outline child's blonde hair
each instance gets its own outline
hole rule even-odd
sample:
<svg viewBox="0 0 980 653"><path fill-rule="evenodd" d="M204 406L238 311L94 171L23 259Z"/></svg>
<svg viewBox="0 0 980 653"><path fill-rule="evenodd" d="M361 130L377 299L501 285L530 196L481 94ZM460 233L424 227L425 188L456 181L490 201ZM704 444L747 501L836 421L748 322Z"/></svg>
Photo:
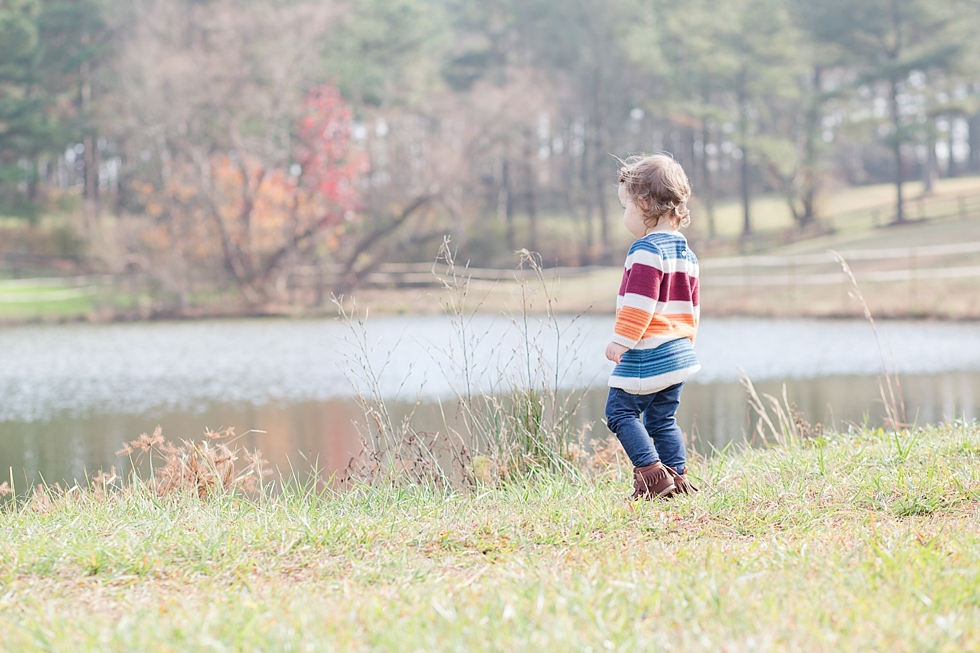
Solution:
<svg viewBox="0 0 980 653"><path fill-rule="evenodd" d="M690 212L687 206L691 193L690 183L686 174L680 164L667 154L630 156L623 164L619 173L619 182L642 214L644 222L650 228L656 227L663 216L668 218L674 230L690 225Z"/></svg>

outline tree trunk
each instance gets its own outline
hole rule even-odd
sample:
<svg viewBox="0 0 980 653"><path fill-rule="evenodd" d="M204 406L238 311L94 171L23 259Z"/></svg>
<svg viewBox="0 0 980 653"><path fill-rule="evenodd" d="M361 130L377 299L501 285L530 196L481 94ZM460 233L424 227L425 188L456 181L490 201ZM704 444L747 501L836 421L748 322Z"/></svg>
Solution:
<svg viewBox="0 0 980 653"><path fill-rule="evenodd" d="M87 231L91 234L95 227L98 216L98 178L97 174L98 168L97 155L95 147L96 139L90 134L83 139L83 175L83 212ZM91 116L91 92L90 67L88 62L83 62L80 67L80 79L79 96L82 119L87 122ZM83 44L88 44L88 35L83 33L82 40Z"/></svg>
<svg viewBox="0 0 980 653"><path fill-rule="evenodd" d="M716 237L716 225L714 209L714 181L709 152L711 141L711 134L710 121L705 118L702 122L701 134L702 148L701 164L702 168L702 181L704 188L705 206L708 223L708 233L711 238ZM706 90L702 90L702 100L704 104L710 106L710 93Z"/></svg>
<svg viewBox="0 0 980 653"><path fill-rule="evenodd" d="M586 189L583 195L584 203L584 236L583 249L580 263L586 265L591 264L594 246L593 227L593 194L587 190L591 187L590 181L592 149L589 144L591 140L588 136L588 123L583 136L583 148L581 166L581 188Z"/></svg>
<svg viewBox="0 0 980 653"><path fill-rule="evenodd" d="M607 180L603 172L607 165L606 160L609 150L609 136L608 97L606 71L607 53L604 40L595 29L598 25L592 24L589 33L592 51L595 57L592 79L592 121L593 149L587 161L591 161L592 191L599 221L600 250L598 259L604 263L610 252L610 241L608 219L608 205L605 185ZM590 254L590 261L594 255L594 249Z"/></svg>
<svg viewBox="0 0 980 653"><path fill-rule="evenodd" d="M814 66L812 81L814 95L811 101L806 117L806 138L802 196L801 198L803 209L799 222L801 229L809 226L815 219L816 173L816 163L817 155L816 151L817 135L820 125L820 96L822 92L822 70L821 66Z"/></svg>
<svg viewBox="0 0 980 653"><path fill-rule="evenodd" d="M600 115L595 127L595 145L593 151L593 171L594 197L599 220L600 242L601 251L599 255L600 261L605 262L606 258L610 252L610 243L608 219L608 205L606 193L606 178L602 171L605 167L605 157L608 150L605 129L605 122ZM597 111L602 114L601 99L597 99Z"/></svg>
<svg viewBox="0 0 980 653"><path fill-rule="evenodd" d="M538 219L536 201L536 184L537 182L532 161L534 154L530 139L528 139L528 145L525 155L525 173L526 191L525 195L528 224L529 238L529 247L531 251L538 252Z"/></svg>
<svg viewBox="0 0 980 653"><path fill-rule="evenodd" d="M743 213L743 231L742 235L746 237L750 236L752 232L751 222L750 203L749 167L746 149L742 147L741 174L741 194Z"/></svg>
<svg viewBox="0 0 980 653"><path fill-rule="evenodd" d="M954 146L955 142L953 125L952 120L948 136L948 157L946 169L946 174L947 178L954 178L958 176L958 168L954 152Z"/></svg>
<svg viewBox="0 0 980 653"><path fill-rule="evenodd" d="M697 160L696 145L696 133L693 128L687 127L683 129L687 162L684 168L689 171L689 180L692 186L696 183L696 177L700 171Z"/></svg>
<svg viewBox="0 0 980 653"><path fill-rule="evenodd" d="M516 247L516 242L513 211L513 202L510 184L509 162L504 159L501 169L501 182L498 194L497 211L498 217L504 221L505 225L505 235L507 248L511 252L515 251Z"/></svg>
<svg viewBox="0 0 980 653"><path fill-rule="evenodd" d="M595 198L598 211L598 215L600 226L600 243L601 251L599 257L601 262L605 262L610 252L610 244L608 222L608 205L605 190L604 176L601 173L601 166L597 166L595 174Z"/></svg>
<svg viewBox="0 0 980 653"><path fill-rule="evenodd" d="M933 119L926 129L927 134L926 141L926 160L922 171L923 191L924 194L933 192L938 166L938 158L936 152L937 139L936 134L935 122Z"/></svg>
<svg viewBox="0 0 980 653"><path fill-rule="evenodd" d="M714 207L714 199L713 176L710 167L710 163L708 149L710 142L710 131L706 120L702 129L701 181L704 191L703 193L705 212L708 224L708 233L711 238L716 237L716 225Z"/></svg>
<svg viewBox="0 0 980 653"><path fill-rule="evenodd" d="M980 172L980 113L976 113L968 118L968 141L969 151L968 168L969 172L974 173Z"/></svg>
<svg viewBox="0 0 980 653"><path fill-rule="evenodd" d="M899 224L905 222L903 192L904 174L901 147L902 143L899 111L898 104L898 78L892 77L889 82L891 115L894 131L893 150L895 165L896 211L894 223Z"/></svg>
<svg viewBox="0 0 980 653"><path fill-rule="evenodd" d="M38 157L34 156L31 161L30 175L27 184L27 198L32 204L36 202L39 176L39 166Z"/></svg>
<svg viewBox="0 0 980 653"><path fill-rule="evenodd" d="M97 154L95 144L95 138L88 136L83 139L84 151L83 155L84 175L84 195L85 199L94 203L98 198L98 165Z"/></svg>
<svg viewBox="0 0 980 653"><path fill-rule="evenodd" d="M747 141L748 125L746 87L746 78L747 71L743 69L738 78L738 95L740 142L740 147L742 155L740 170L741 174L740 185L743 214L743 237L748 237L752 234L750 204L750 196L749 165Z"/></svg>

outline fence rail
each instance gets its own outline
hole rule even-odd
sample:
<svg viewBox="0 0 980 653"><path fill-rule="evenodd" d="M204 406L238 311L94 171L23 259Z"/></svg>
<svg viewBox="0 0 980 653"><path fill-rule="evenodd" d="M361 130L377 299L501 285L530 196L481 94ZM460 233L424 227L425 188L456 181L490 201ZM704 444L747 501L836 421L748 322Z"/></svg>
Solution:
<svg viewBox="0 0 980 653"><path fill-rule="evenodd" d="M754 256L732 257L702 260L700 267L704 272L705 282L715 286L749 287L846 284L850 279L840 270L822 272L815 268L822 266L839 266L834 252L823 253L779 256ZM953 244L897 248L846 250L838 253L849 263L901 261L905 265L891 269L858 269L853 271L860 282L912 282L919 280L980 278L980 265L961 265L951 267L933 259L961 255L980 254L980 241ZM773 273L772 268L780 268L781 272ZM724 273L730 269L735 273Z"/></svg>
<svg viewBox="0 0 980 653"><path fill-rule="evenodd" d="M784 232L761 233L751 238L751 249L765 248L835 231L886 224L894 220L894 201L825 216L807 233L795 228ZM875 279L901 281L914 274L922 278L942 273L928 273L918 267L918 260L930 257L980 253L980 242L930 246L853 250L844 253L848 261L866 261L904 259L917 262L907 267L905 277L898 271L868 273ZM927 221L980 216L980 191L970 190L906 198L906 216L911 221ZM23 273L38 274L57 270L66 275L92 269L95 262L83 256L61 256L8 252L0 254L0 269L10 271L16 277ZM441 283L433 272L441 272L430 263L391 264L383 264L363 278L363 285L370 287L437 286ZM781 267L796 268L834 262L828 254L784 256L750 255L704 258L700 267L706 272L728 268ZM0 281L0 293L18 288L57 286L100 286L120 280L109 276L78 275L74 276L19 279ZM307 284L313 280L321 286L331 287L343 272L339 265L319 267L299 268L289 273L292 278ZM467 277L480 281L502 281L531 276L531 272L511 269L469 268L464 272ZM582 276L601 270L601 266L545 268L542 272L545 278ZM806 277L813 283L832 283L827 275L797 275L794 283L807 283ZM935 278L974 277L973 268L965 268ZM739 285L738 276L713 279L723 285ZM776 275L768 284L786 283L787 275ZM0 301L14 301L8 298L0 297ZM752 280L758 286L762 280Z"/></svg>
<svg viewBox="0 0 980 653"><path fill-rule="evenodd" d="M956 255L961 254L980 253L980 242L965 243L931 246L853 250L845 250L839 253L849 261L888 260ZM699 263L702 270L709 270L739 267L773 267L818 265L837 261L831 253L818 253L820 254L771 256L757 255L705 259Z"/></svg>

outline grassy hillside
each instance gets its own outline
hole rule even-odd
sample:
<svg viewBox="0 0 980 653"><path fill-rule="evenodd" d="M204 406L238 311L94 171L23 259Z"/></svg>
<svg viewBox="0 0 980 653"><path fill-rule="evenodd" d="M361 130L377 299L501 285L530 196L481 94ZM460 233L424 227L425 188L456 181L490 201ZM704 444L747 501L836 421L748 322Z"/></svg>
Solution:
<svg viewBox="0 0 980 653"><path fill-rule="evenodd" d="M838 189L825 190L818 200L817 212L820 217L830 218L830 223L837 229L852 231L855 226L860 230L867 231L871 224L873 211L880 211L879 220L882 225L891 218L896 189L890 183ZM769 195L755 198L751 206L754 229L760 232L789 229L794 226L792 215L784 198ZM715 210L718 236L736 237L742 234L743 219L741 202L733 198L720 203ZM980 192L980 176L937 180L929 198L930 202L962 195L974 195ZM904 185L903 195L908 205L907 211L910 218L917 218L917 200L922 194L922 182L910 182ZM706 219L701 208L691 212L698 228L704 233ZM867 216L855 215L867 211ZM842 216L841 220L832 218Z"/></svg>
<svg viewBox="0 0 980 653"><path fill-rule="evenodd" d="M157 499L137 490L102 499L81 492L0 511L0 649L7 651L345 651L349 650L546 651L960 651L980 648L980 429L963 423L905 434L870 431L828 435L810 443L716 455L694 467L702 493L666 502L626 503L628 484L622 469L614 468L594 480L547 476L509 486L455 494L421 489L359 491L341 496L287 494L251 502L231 497Z"/></svg>

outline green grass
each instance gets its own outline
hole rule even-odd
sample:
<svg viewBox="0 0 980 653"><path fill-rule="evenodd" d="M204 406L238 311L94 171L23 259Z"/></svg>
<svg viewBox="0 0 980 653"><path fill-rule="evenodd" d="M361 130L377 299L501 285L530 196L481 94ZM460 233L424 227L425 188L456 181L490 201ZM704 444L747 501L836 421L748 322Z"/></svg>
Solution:
<svg viewBox="0 0 980 653"><path fill-rule="evenodd" d="M0 319L7 318L15 319L57 317L69 318L83 316L94 310L96 306L95 295L84 295L60 299L46 299L45 295L57 297L58 293L71 292L73 288L66 286L44 286L44 287L0 288ZM21 301L25 296L37 301Z"/></svg>
<svg viewBox="0 0 980 653"><path fill-rule="evenodd" d="M980 649L980 429L974 424L924 429L916 438L872 431L833 435L818 443L713 456L696 467L703 492L668 502L626 504L627 480L616 470L592 482L551 476L523 484L468 493L376 489L341 496L289 493L252 502L229 497L210 500L155 499L137 490L109 500L68 497L45 512L21 507L0 513L0 651L335 651L352 650L561 651L648 650L719 651L955 651Z"/></svg>

